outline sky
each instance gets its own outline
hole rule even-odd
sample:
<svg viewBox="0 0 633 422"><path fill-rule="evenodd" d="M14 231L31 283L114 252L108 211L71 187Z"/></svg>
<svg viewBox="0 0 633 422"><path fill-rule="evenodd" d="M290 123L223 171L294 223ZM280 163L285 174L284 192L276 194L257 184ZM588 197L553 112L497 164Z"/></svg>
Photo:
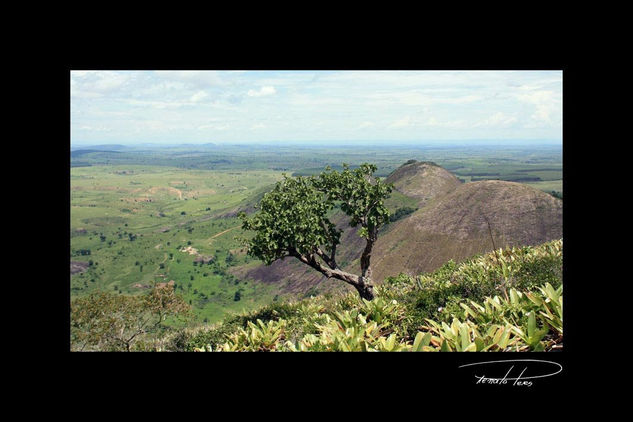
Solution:
<svg viewBox="0 0 633 422"><path fill-rule="evenodd" d="M199 71L89 71L71 70L70 75L71 103L71 145L107 144L256 143L315 142L432 143L485 140L506 142L517 141L562 143L562 71Z"/></svg>

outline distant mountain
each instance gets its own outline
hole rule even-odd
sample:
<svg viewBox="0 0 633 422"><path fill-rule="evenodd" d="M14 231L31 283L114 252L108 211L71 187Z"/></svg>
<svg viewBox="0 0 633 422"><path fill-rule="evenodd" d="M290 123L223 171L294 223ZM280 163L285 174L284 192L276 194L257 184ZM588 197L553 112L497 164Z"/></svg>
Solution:
<svg viewBox="0 0 633 422"><path fill-rule="evenodd" d="M117 154L121 153L121 151L111 150L103 150L91 148L92 149L82 149L71 151L71 158L75 158L91 153L112 153Z"/></svg>
<svg viewBox="0 0 633 422"><path fill-rule="evenodd" d="M450 259L459 262L474 255L489 252L502 247L535 245L562 238L562 201L544 192L520 183L501 181L486 181L461 183L454 174L433 163L412 161L395 170L386 180L394 185L397 191L417 201L420 209L389 225L380 233L372 255L373 279L378 284L386 277L402 273L417 274L435 270ZM294 259L288 258L266 266L262 264L247 270L237 270L240 276L253 279L261 282L278 284L282 292L301 295L315 287L322 291L341 288L345 284L335 281L328 281L320 274ZM343 230L337 260L344 269L355 273L359 271L358 259L365 243L347 223L346 216L339 212L332 219Z"/></svg>
<svg viewBox="0 0 633 422"><path fill-rule="evenodd" d="M116 151L127 150L131 148L128 146L117 144L101 144L99 145L93 145L77 146L71 147L71 151L80 150L86 150L107 151Z"/></svg>

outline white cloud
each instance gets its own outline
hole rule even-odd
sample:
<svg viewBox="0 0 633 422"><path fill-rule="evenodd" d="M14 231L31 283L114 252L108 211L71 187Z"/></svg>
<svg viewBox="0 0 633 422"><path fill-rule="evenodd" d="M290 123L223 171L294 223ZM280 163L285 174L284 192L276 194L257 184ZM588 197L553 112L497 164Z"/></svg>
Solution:
<svg viewBox="0 0 633 422"><path fill-rule="evenodd" d="M135 106L157 108L155 109L177 108L192 104L190 102L170 101L149 101L141 100L131 99L126 102L130 105Z"/></svg>
<svg viewBox="0 0 633 422"><path fill-rule="evenodd" d="M129 78L128 75L123 74L114 72L97 72L96 74L98 78L94 83L93 88L98 91L105 92L113 90L120 87L127 82Z"/></svg>
<svg viewBox="0 0 633 422"><path fill-rule="evenodd" d="M203 91L199 91L197 92L191 96L190 101L196 103L194 102L198 102L207 97L209 95L205 92Z"/></svg>
<svg viewBox="0 0 633 422"><path fill-rule="evenodd" d="M152 132L148 137L164 135L178 140L184 137L207 139L205 131L227 130L220 135L237 139L307 139L315 137L381 139L486 137L497 138L515 130L527 138L546 137L559 137L562 123L562 72L503 71L499 72L375 71L211 71L207 72L131 71L79 71L70 71L71 119L77 136L98 136L97 128L113 128L103 139L114 138L137 130Z"/></svg>
<svg viewBox="0 0 633 422"><path fill-rule="evenodd" d="M435 127L451 129L462 129L470 127L464 120L440 120L433 116L431 116L421 124L421 126L428 127Z"/></svg>
<svg viewBox="0 0 633 422"><path fill-rule="evenodd" d="M483 96L477 95L463 95L459 96L431 95L426 93L411 91L405 91L403 92L395 92L371 94L367 96L371 105L395 105L418 106L425 106L442 104L451 105L466 104L481 100Z"/></svg>
<svg viewBox="0 0 633 422"><path fill-rule="evenodd" d="M496 112L487 118L483 120L476 122L472 127L506 127L512 125L518 121L517 117L507 115L502 112Z"/></svg>
<svg viewBox="0 0 633 422"><path fill-rule="evenodd" d="M258 90L252 90L252 89L248 91L247 95L251 97L259 97L264 96L271 95L276 93L274 86L263 86Z"/></svg>
<svg viewBox="0 0 633 422"><path fill-rule="evenodd" d="M394 128L399 128L406 127L412 125L412 120L410 116L406 116L402 118L395 121L391 124L388 126Z"/></svg>
<svg viewBox="0 0 633 422"><path fill-rule="evenodd" d="M467 128L468 124L463 120L451 120L439 119L433 116L423 119L420 117L413 117L408 115L396 121L389 125L390 128L399 128L416 127L420 128L427 127L431 127L453 129L460 129Z"/></svg>
<svg viewBox="0 0 633 422"><path fill-rule="evenodd" d="M192 87L196 87L200 89L208 88L214 86L219 86L224 85L224 82L217 71L157 71L153 73L154 77L160 80L173 80L185 83Z"/></svg>
<svg viewBox="0 0 633 422"><path fill-rule="evenodd" d="M96 126L84 125L79 127L80 131L81 130L96 132L110 132L111 130L110 128L103 126Z"/></svg>
<svg viewBox="0 0 633 422"><path fill-rule="evenodd" d="M535 110L531 117L536 123L555 124L561 123L562 115L562 110L561 106L562 102L559 95L556 92L547 90L538 90L522 94L518 94L516 98L520 101L533 105Z"/></svg>
<svg viewBox="0 0 633 422"><path fill-rule="evenodd" d="M211 124L201 125L196 128L199 130L205 130L209 129L222 131L230 128L230 125L226 124L218 123L214 123L216 124Z"/></svg>
<svg viewBox="0 0 633 422"><path fill-rule="evenodd" d="M129 82L132 76L129 74L111 71L71 71L71 97L80 98L94 98L106 96L121 92L123 87Z"/></svg>

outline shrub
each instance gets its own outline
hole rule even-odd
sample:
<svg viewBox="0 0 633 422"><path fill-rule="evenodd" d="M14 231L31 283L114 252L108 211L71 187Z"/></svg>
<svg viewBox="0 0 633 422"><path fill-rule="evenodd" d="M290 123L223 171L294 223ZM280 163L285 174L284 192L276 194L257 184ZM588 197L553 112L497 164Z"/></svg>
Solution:
<svg viewBox="0 0 633 422"><path fill-rule="evenodd" d="M167 317L181 315L187 316L190 309L183 300L181 296L175 294L171 286L155 287L145 295L130 296L105 292L100 292L76 299L71 304L71 346L73 350L129 351L138 350L137 343L141 341L149 342L150 335L160 330L161 324Z"/></svg>
<svg viewBox="0 0 633 422"><path fill-rule="evenodd" d="M390 221L391 223L401 219L414 212L419 208L407 207L399 207L390 217Z"/></svg>

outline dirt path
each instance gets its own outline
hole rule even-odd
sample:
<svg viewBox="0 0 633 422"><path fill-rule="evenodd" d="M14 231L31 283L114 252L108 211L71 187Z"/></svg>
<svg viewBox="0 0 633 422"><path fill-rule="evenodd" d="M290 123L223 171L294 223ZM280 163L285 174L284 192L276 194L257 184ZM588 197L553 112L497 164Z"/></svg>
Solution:
<svg viewBox="0 0 633 422"><path fill-rule="evenodd" d="M212 240L234 229L239 227L241 226L236 226L234 227L233 227L221 232L214 235L210 238L208 239L211 240ZM210 241L209 243L211 243Z"/></svg>
<svg viewBox="0 0 633 422"><path fill-rule="evenodd" d="M164 264L167 260L168 258L168 254L166 253L165 252L163 261L160 263L159 264L156 269L155 272L156 274L159 270L160 271L166 272L167 270L166 269L162 269L161 271L160 264ZM157 274L157 276L161 276L164 278L165 278L165 274Z"/></svg>
<svg viewBox="0 0 633 422"><path fill-rule="evenodd" d="M151 187L148 191L148 193L152 195L159 191L160 190L167 190L168 192L177 194L179 198L179 200L182 200L182 191L178 189L171 187Z"/></svg>

